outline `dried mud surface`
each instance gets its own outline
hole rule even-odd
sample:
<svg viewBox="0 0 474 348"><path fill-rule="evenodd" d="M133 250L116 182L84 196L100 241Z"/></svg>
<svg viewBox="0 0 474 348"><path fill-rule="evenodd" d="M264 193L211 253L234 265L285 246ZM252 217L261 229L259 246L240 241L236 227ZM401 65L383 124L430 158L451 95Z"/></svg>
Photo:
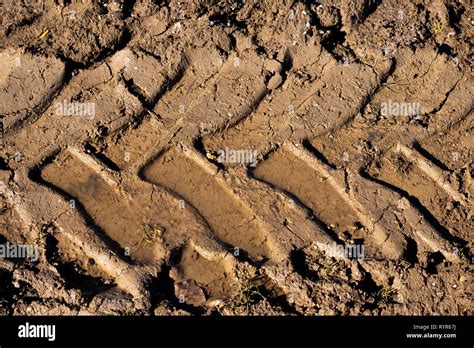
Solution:
<svg viewBox="0 0 474 348"><path fill-rule="evenodd" d="M396 0L252 1L66 1L27 1L3 0L0 5L0 112L2 124L0 146L0 244L37 246L39 259L0 257L0 314L5 315L421 315L473 315L472 282L474 120L472 110L472 54L474 14L469 0ZM363 258L340 257L332 252L335 245L363 247ZM240 157L221 158L222 150L238 151ZM68 114L68 105L84 105Z"/></svg>

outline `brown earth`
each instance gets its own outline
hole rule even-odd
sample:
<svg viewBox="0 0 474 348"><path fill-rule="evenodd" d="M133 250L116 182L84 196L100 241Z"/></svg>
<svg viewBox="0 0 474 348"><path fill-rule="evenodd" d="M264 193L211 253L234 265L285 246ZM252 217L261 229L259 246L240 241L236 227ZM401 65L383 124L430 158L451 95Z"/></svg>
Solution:
<svg viewBox="0 0 474 348"><path fill-rule="evenodd" d="M219 1L78 1L56 0L23 1L3 0L0 6L0 112L2 124L0 143L0 244L37 246L40 258L0 257L0 313L5 315L104 314L127 315L262 315L473 315L473 282L472 275L474 168L474 120L472 110L472 54L474 14L470 0L429 0ZM341 257L333 252L337 245L363 248L363 257Z"/></svg>

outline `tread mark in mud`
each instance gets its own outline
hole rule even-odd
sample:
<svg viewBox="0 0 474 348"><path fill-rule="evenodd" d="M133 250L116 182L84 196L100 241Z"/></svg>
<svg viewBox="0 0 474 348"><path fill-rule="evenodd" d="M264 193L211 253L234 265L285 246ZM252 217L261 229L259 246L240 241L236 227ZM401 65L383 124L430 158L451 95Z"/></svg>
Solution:
<svg viewBox="0 0 474 348"><path fill-rule="evenodd" d="M292 145L284 144L281 148L272 153L267 160L258 165L254 172L255 177L259 178L295 195L324 222L339 234L343 232L353 233L361 223L370 234L361 237L372 239L376 245L381 247L386 256L393 258L400 257L403 251L386 231L365 212L362 206L348 194L343 186L337 182L336 178L330 173L331 169L326 167L304 151ZM280 167L285 167L291 171L282 172ZM294 176L292 172L299 172L299 177Z"/></svg>
<svg viewBox="0 0 474 348"><path fill-rule="evenodd" d="M266 244L266 237L268 233L259 218L253 214L249 207L245 205L217 175L217 168L189 149L175 147L147 166L144 173L145 178L149 181L165 187L177 193L197 209L200 214L204 217L218 238L226 243L240 248L255 258L269 257L271 255Z"/></svg>
<svg viewBox="0 0 474 348"><path fill-rule="evenodd" d="M146 243L146 232L154 232L154 229L161 229L150 222L146 223L145 217L137 212L144 212L142 207L135 206L134 202L129 200L118 188L119 184L111 177L109 173L90 157L72 148L61 153L53 162L45 166L42 170L42 178L78 200L100 228L107 232L108 236L125 248L129 246L131 255L138 260L151 262L154 258L154 248Z"/></svg>

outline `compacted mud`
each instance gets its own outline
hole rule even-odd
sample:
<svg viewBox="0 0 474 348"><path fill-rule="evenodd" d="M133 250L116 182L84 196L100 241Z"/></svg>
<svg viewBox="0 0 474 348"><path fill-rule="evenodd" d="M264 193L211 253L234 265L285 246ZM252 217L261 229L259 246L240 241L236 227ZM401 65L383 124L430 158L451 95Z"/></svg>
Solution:
<svg viewBox="0 0 474 348"><path fill-rule="evenodd" d="M474 14L470 0L419 0L219 1L215 0L129 1L3 0L0 7L0 313L4 315L211 315L473 315L472 283L474 118L472 111L472 54Z"/></svg>

